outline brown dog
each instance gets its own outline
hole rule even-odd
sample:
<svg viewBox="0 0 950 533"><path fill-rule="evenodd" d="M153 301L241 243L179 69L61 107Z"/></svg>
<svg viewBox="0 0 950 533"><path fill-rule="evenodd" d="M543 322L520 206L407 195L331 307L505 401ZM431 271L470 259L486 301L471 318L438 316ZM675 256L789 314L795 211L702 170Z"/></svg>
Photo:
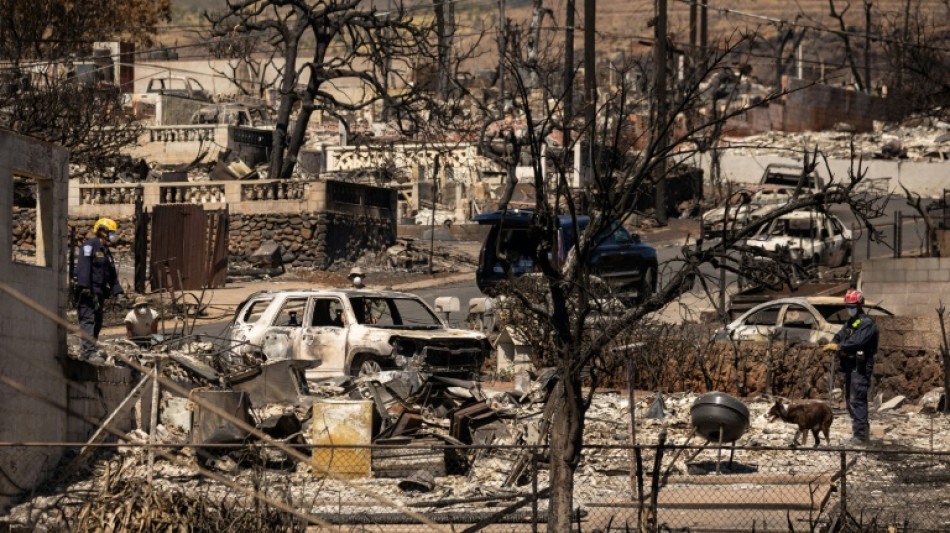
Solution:
<svg viewBox="0 0 950 533"><path fill-rule="evenodd" d="M805 401L789 403L783 403L777 400L768 413L769 424L777 419L797 425L798 429L792 442L793 446L798 444L799 433L802 437L802 445L807 444L807 433L810 429L814 437L814 448L820 445L819 432L824 432L826 443L829 442L829 432L833 419L831 408L824 401Z"/></svg>

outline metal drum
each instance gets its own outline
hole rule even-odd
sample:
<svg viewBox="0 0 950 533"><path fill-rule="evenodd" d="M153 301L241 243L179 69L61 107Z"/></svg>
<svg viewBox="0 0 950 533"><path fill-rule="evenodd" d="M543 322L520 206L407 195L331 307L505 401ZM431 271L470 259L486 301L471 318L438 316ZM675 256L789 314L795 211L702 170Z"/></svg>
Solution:
<svg viewBox="0 0 950 533"><path fill-rule="evenodd" d="M740 400L727 394L719 392L712 392L699 397L690 408L691 422L697 433L711 442L731 443L740 438L749 429L750 417L748 409Z"/></svg>

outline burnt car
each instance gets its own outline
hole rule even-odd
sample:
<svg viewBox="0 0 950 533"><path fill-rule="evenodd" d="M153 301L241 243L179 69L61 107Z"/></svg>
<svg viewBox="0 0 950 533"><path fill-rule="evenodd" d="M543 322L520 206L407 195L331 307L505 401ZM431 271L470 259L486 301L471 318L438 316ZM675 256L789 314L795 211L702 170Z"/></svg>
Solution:
<svg viewBox="0 0 950 533"><path fill-rule="evenodd" d="M532 231L533 210L513 209L503 214L499 211L481 214L474 218L475 222L492 226L482 245L476 275L476 282L481 292L493 296L498 284L507 279L541 271L537 256L539 236ZM591 270L625 301L642 300L655 292L657 284L658 261L655 248L641 241L639 236L628 232L620 223L614 223L595 240L595 247L589 258ZM557 243L551 258L552 263L560 268L567 262L577 241L572 216L560 215L558 219ZM591 222L588 216L576 216L576 224L579 232L583 233Z"/></svg>
<svg viewBox="0 0 950 533"><path fill-rule="evenodd" d="M434 375L464 379L476 378L484 360L489 355L490 345L485 335L479 332L449 328L421 299L411 294L377 290L330 290L303 289L256 292L238 307L231 330L231 340L246 353L255 353L269 359L291 359L311 361L313 366L306 371L308 379L368 375L387 370L413 370Z"/></svg>
<svg viewBox="0 0 950 533"><path fill-rule="evenodd" d="M724 327L716 331L716 339L723 340L765 342L772 338L782 341L822 344L830 342L835 335L849 318L846 306L841 296L810 296L781 298L760 304L747 311ZM876 303L866 302L865 311L872 316L893 314Z"/></svg>

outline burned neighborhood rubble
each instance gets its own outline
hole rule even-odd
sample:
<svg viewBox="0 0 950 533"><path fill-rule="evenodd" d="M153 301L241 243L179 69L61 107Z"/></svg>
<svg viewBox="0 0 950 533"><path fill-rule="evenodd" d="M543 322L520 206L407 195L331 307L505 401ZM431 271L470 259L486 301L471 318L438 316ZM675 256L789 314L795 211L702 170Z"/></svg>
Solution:
<svg viewBox="0 0 950 533"><path fill-rule="evenodd" d="M547 504L539 498L535 511L498 512L549 485L545 454L545 427L552 415L544 403L558 380L554 369L518 373L509 387L410 371L384 371L362 376L306 381L304 360L259 361L246 358L226 370L214 363L220 353L213 343L193 338L157 351L137 353L143 361L160 358L163 375L189 390L187 399L162 389L155 430L140 426L122 437L126 445L98 455L82 467L92 475L66 480L51 496L38 495L12 509L4 522L56 530L70 523L114 523L124 516L138 516L142 510L129 504L110 514L102 507L120 494L152 482L156 516L178 507L226 505L236 520L248 520L235 509L255 507L251 499L233 488L248 487L285 500L298 510L333 524L348 526L420 523L394 510L391 501L444 523L472 523L492 517L495 524L544 521ZM743 496L781 490L785 502L801 483L810 488L816 501L791 512L795 520L815 520L838 507L833 478L840 470L838 447L850 430L840 388L830 398L835 413L830 442L817 449L788 448L797 428L766 417L775 398L763 396L734 401L746 408L748 426L719 453L714 447L682 450L675 447L695 443L696 419L690 414L705 397L695 393L637 394L634 403L635 435L631 435L631 405L627 391L594 392L584 433L585 454L578 468L575 494L579 519L595 526L616 515L630 521L631 497L636 494L631 443L638 444L647 484L654 459L662 463L660 505L666 524L703 525L688 509L702 491L723 490ZM944 456L888 457L886 449L950 451L950 419L934 416L943 392L937 389L915 403L897 397L872 409L873 449L852 451L848 472L853 512L875 513L885 525L895 523L903 505L924 508L945 495L921 492L929 479L943 479L950 464ZM311 460L303 462L265 444L243 429L202 406L211 404L228 412L277 441L303 451ZM765 504L733 511L732 526L783 518ZM160 445L154 468L147 466L148 442ZM259 525L266 528L289 519L277 513ZM950 520L949 515L929 515L927 520ZM670 446L659 460L656 445ZM895 484L907 491L907 498L894 491ZM718 520L715 510L702 520ZM879 492L889 495L884 508ZM198 469L214 473L203 478Z"/></svg>

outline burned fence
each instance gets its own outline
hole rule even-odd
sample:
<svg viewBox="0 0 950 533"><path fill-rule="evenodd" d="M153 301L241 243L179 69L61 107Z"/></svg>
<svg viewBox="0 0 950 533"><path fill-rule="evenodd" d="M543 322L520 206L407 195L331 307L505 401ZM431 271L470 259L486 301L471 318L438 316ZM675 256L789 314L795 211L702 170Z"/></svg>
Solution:
<svg viewBox="0 0 950 533"><path fill-rule="evenodd" d="M76 477L55 492L24 501L0 520L9 527L87 530L120 526L153 531L161 524L185 522L184 510L190 510L187 521L202 529L231 521L233 531L278 530L303 532L308 524L343 531L443 531L537 531L545 526L550 492L545 448L516 446L391 445L383 446L296 446L316 461L331 458L328 475L312 464L297 463L264 444L246 443L210 446L161 443L165 458L150 471L145 464L151 446L132 437L131 442L100 445L99 460L90 468L100 475ZM950 454L878 449L760 447L715 448L656 443L637 446L587 446L577 472L574 520L583 531L748 531L773 532L818 531L945 531L950 521L950 512L945 504ZM530 460L523 476L506 486L510 466L526 453ZM363 469L367 460L375 476L343 480L336 474ZM7 448L26 455L39 445L2 443ZM432 466L437 461L444 467L428 471L417 467L423 463ZM407 469L386 469L401 461ZM715 473L717 457L722 459L719 475Z"/></svg>

